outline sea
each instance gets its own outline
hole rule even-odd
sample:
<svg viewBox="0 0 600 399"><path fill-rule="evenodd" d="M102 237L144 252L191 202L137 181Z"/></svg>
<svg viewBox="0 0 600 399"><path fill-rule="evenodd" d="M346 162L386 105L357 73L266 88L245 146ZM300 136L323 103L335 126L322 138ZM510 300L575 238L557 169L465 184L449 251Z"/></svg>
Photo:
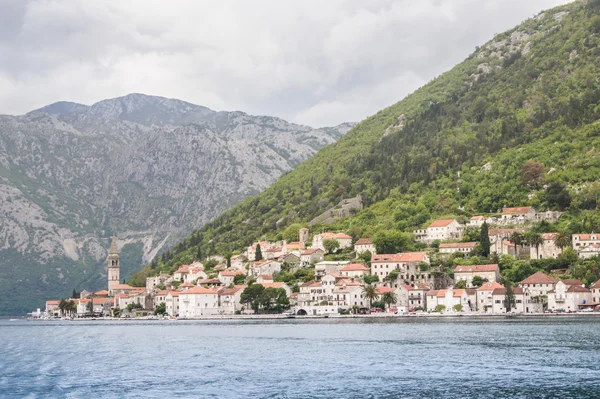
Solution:
<svg viewBox="0 0 600 399"><path fill-rule="evenodd" d="M478 318L416 317L337 319L320 319L197 321L0 321L0 398L360 398L600 398L600 317L554 317Z"/></svg>

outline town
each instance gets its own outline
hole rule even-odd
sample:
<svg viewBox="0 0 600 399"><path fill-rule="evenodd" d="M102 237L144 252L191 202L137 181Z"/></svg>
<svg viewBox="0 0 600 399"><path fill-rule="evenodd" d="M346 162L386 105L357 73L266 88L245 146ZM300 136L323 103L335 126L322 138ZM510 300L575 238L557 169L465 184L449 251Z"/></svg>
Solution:
<svg viewBox="0 0 600 399"><path fill-rule="evenodd" d="M455 264L451 273L442 273L432 260L476 259L479 253L487 251L490 259L506 256L518 259L544 259L561 257L566 250L574 252L579 258L588 259L600 255L600 234L575 234L570 238L557 233L528 234L529 226L542 221L554 224L561 215L555 211L538 212L532 207L503 208L498 217L474 216L464 224L455 219L437 220L412 233L423 249L419 252L380 253L372 238L354 239L344 232L324 232L311 235L308 228L298 229L298 241L259 241L229 257L217 256L180 266L172 274L162 273L147 278L145 287L135 287L120 281L120 257L116 236L112 240L107 263L108 286L106 290L74 292L73 298L47 301L44 312L38 310L37 316L47 318L115 317L122 318L158 316L184 319L255 314L283 314L287 317L306 316L363 315L464 315L540 314L546 312L590 312L600 310L600 280L587 287L581 280L563 277L567 270L552 270L550 274L537 271L514 283L502 278L499 262L480 264ZM294 273L304 275L306 281L289 285L284 277ZM478 231L482 242L463 242L469 231ZM337 260L325 259L330 254L340 254Z"/></svg>

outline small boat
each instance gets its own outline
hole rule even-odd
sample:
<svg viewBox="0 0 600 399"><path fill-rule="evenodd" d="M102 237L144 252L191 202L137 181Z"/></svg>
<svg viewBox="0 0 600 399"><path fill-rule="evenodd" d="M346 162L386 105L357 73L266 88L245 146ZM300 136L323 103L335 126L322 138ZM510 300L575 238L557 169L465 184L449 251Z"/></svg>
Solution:
<svg viewBox="0 0 600 399"><path fill-rule="evenodd" d="M20 319L16 318L13 318L9 319L9 321L17 321Z"/></svg>

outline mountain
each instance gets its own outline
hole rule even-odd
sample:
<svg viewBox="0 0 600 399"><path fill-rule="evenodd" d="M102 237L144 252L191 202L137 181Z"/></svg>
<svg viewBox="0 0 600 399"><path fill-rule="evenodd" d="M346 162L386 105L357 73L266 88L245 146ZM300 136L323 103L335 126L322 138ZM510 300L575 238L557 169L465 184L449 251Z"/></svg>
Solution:
<svg viewBox="0 0 600 399"><path fill-rule="evenodd" d="M21 116L0 116L0 314L12 310L20 312L38 306L43 298L68 295L75 288L100 289L106 284L105 262L110 235L118 235L124 258L122 276L126 277L161 251L248 196L257 194L318 150L342 137L354 124L346 123L335 127L315 129L290 123L275 117L248 115L242 112L216 112L204 107L177 100L139 94L131 94L123 97L101 101L90 106L66 102L55 103Z"/></svg>
<svg viewBox="0 0 600 399"><path fill-rule="evenodd" d="M311 231L346 231L355 238L382 236L394 232L405 238L404 249L413 249L419 245L410 239L412 231L441 216L464 217L484 213L494 213L504 206L532 205L540 209L567 210L557 227L566 233L600 230L600 218L596 209L600 186L600 80L600 0L579 1L543 12L480 46L461 63L397 103L362 121L338 142L323 149L257 196L245 200L195 232L140 275L168 270L201 254L222 253L242 249L257 238L274 239L292 224L308 226L308 222L343 199L361 195L365 206L362 211L326 225L313 224ZM540 166L536 179L526 178L532 165Z"/></svg>

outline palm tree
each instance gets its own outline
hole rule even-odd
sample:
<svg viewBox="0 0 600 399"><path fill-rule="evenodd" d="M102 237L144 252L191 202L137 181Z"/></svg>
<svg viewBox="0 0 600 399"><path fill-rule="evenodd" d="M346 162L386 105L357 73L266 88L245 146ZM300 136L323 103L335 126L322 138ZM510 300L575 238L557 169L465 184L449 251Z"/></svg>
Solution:
<svg viewBox="0 0 600 399"><path fill-rule="evenodd" d="M561 249L561 253L563 252L565 248L569 247L571 244L570 240L568 236L562 233L556 233L554 236L554 243L557 247Z"/></svg>
<svg viewBox="0 0 600 399"><path fill-rule="evenodd" d="M369 302L369 306L371 309L373 300L377 299L379 295L378 295L376 287L370 284L366 284L363 288L363 292L362 292L361 296L363 299L367 299Z"/></svg>
<svg viewBox="0 0 600 399"><path fill-rule="evenodd" d="M521 245L523 242L523 236L521 233L517 232L513 232L513 234L512 232L507 240L515 246L514 253L515 251L515 258L517 258L517 246Z"/></svg>
<svg viewBox="0 0 600 399"><path fill-rule="evenodd" d="M392 306L391 305L396 303L397 301L397 296L395 292L393 291L389 291L387 292L386 292L382 295L381 300L387 305L388 309Z"/></svg>
<svg viewBox="0 0 600 399"><path fill-rule="evenodd" d="M532 232L530 232L525 237L530 246L534 246L536 249L536 259L539 259L539 246L543 244L544 240L540 234Z"/></svg>

